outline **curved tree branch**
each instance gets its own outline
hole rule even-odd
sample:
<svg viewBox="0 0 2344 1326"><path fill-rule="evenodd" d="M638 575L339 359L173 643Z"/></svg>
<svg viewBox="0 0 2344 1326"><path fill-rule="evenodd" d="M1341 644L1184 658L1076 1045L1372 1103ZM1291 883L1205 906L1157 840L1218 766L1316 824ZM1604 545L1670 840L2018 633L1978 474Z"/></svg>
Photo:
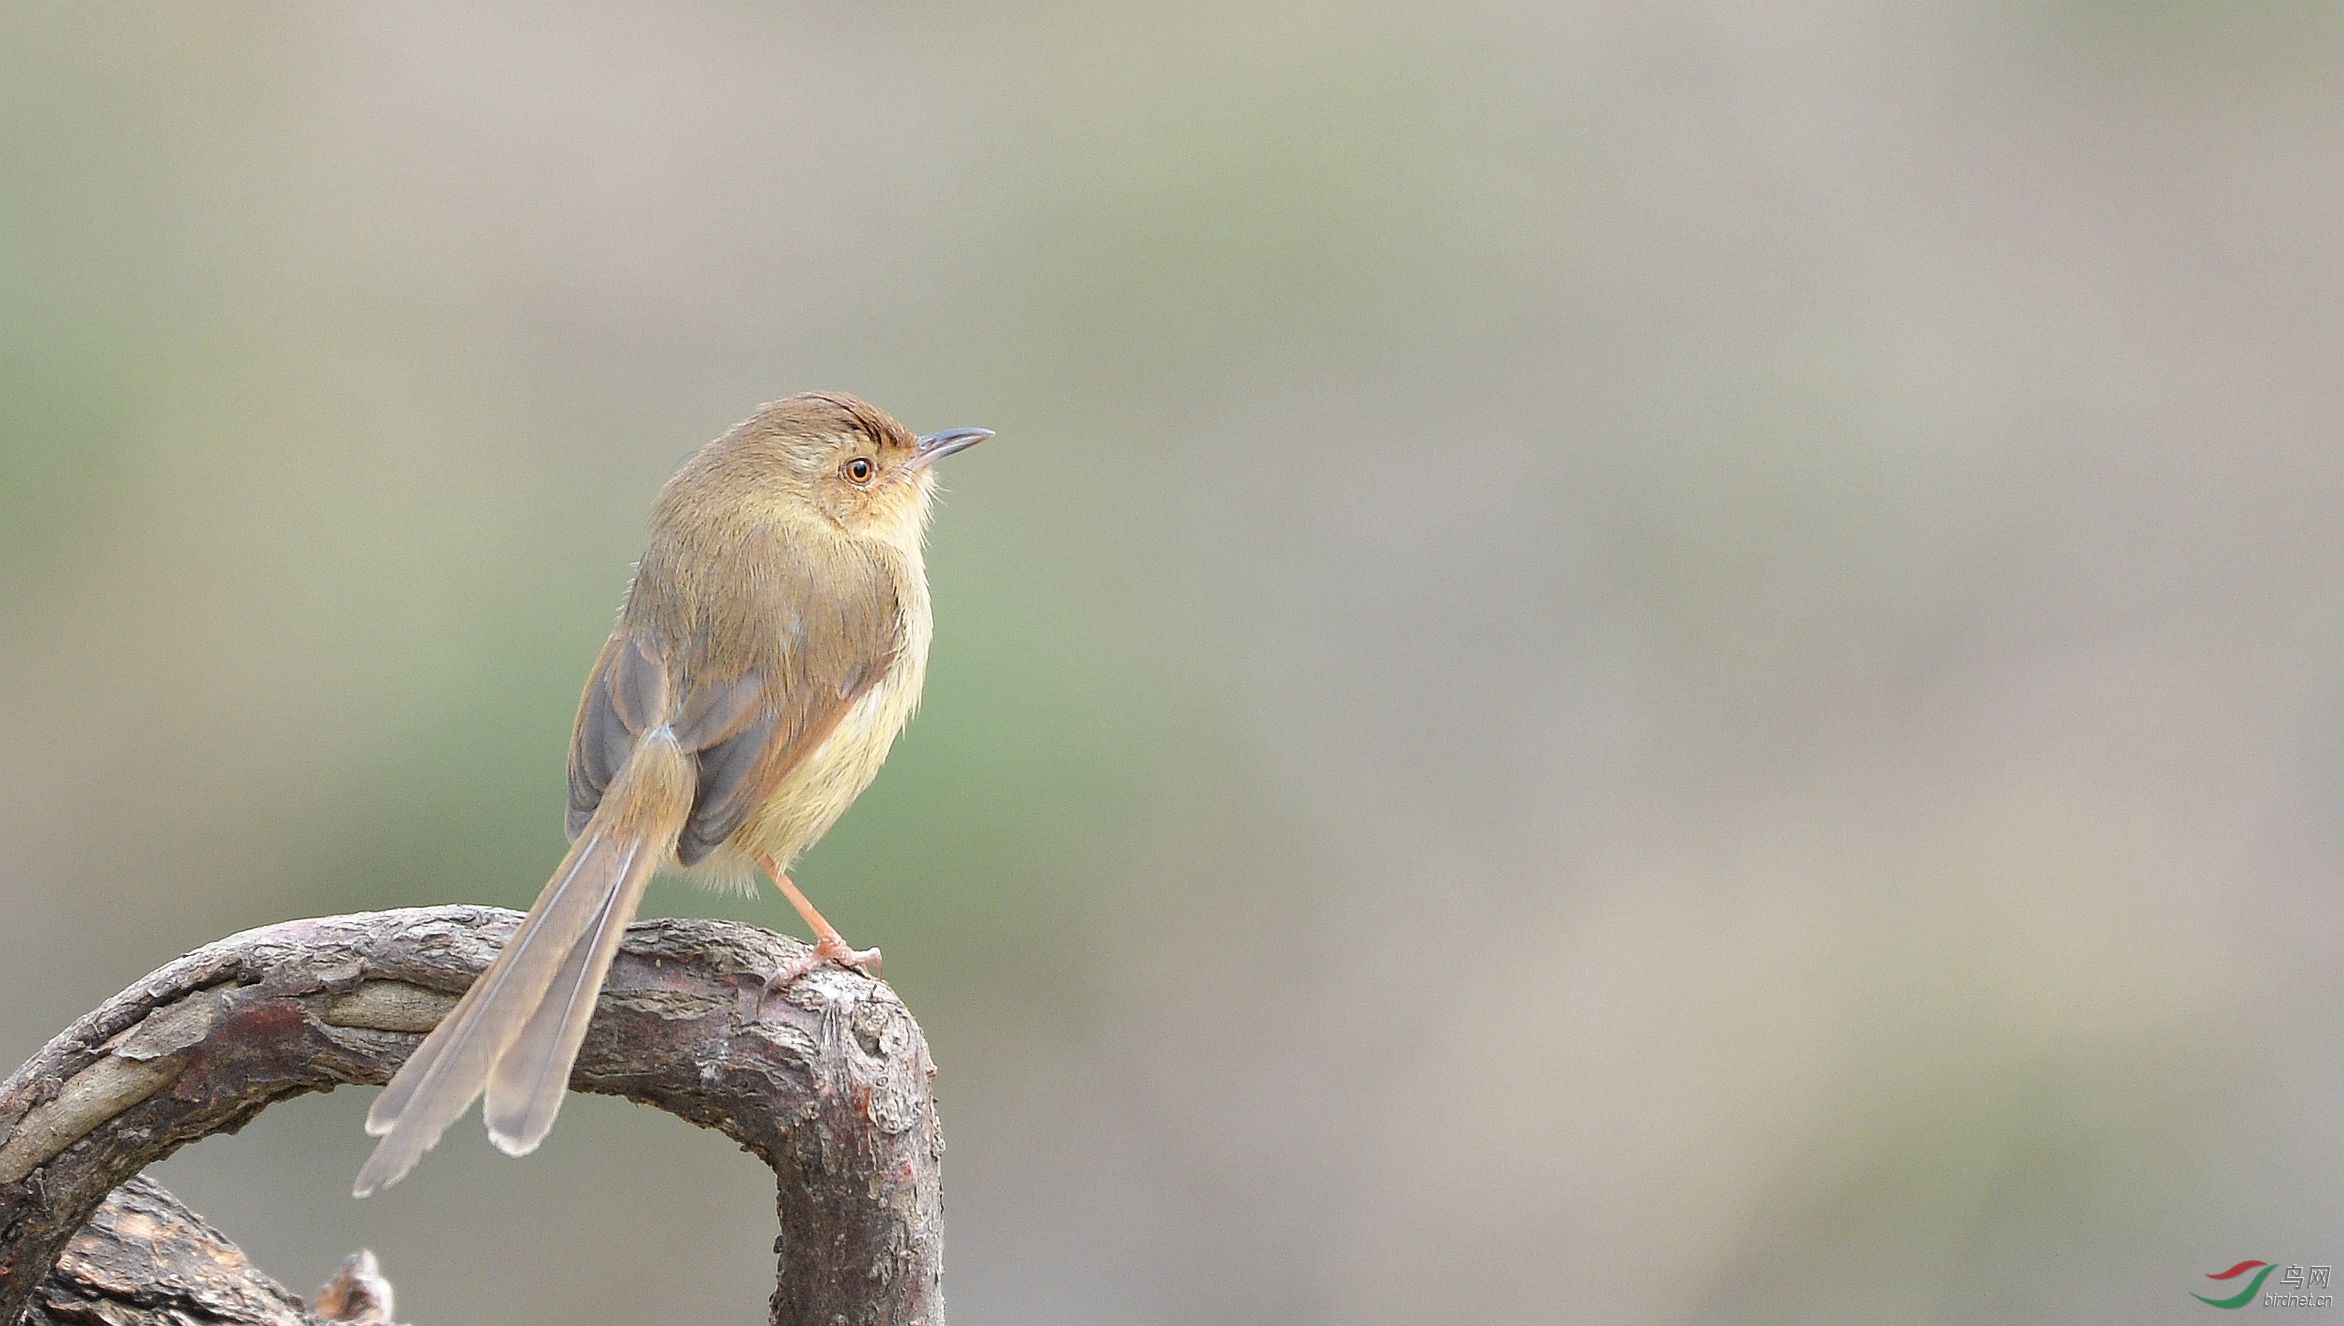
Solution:
<svg viewBox="0 0 2344 1326"><path fill-rule="evenodd" d="M361 1326L391 1326L391 1290L369 1253L352 1256L311 1305L251 1265L241 1250L159 1186L141 1176L110 1194L91 1221L73 1236L59 1260L39 1286L25 1320L26 1326Z"/></svg>
<svg viewBox="0 0 2344 1326"><path fill-rule="evenodd" d="M631 926L576 1065L573 1089L628 1097L730 1135L776 1170L781 1236L771 1322L941 1326L941 1134L928 1086L933 1070L919 1028L886 985L829 967L766 995L763 979L805 951L799 943L735 922L656 919ZM239 1128L275 1100L350 1083L383 1083L493 956L520 917L503 909L446 906L290 922L229 937L166 966L80 1020L0 1085L0 1324L16 1324L66 1243L116 1187L191 1140Z"/></svg>

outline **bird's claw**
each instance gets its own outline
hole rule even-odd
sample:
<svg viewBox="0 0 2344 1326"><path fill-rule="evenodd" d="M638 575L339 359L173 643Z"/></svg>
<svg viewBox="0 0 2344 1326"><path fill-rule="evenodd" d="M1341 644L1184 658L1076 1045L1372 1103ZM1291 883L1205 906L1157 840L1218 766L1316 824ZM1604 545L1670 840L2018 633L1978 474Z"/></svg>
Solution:
<svg viewBox="0 0 2344 1326"><path fill-rule="evenodd" d="M769 995L784 988L826 963L832 963L877 978L881 969L882 955L878 948L856 950L838 936L833 934L821 938L807 954L766 978L764 993Z"/></svg>

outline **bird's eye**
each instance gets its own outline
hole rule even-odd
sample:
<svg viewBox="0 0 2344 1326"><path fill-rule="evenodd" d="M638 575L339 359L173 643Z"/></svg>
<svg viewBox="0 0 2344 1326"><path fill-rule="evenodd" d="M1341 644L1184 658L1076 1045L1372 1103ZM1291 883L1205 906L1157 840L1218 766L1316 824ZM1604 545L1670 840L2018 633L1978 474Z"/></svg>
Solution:
<svg viewBox="0 0 2344 1326"><path fill-rule="evenodd" d="M849 480L858 486L868 484L875 474L875 466L871 459L858 456L848 461L844 468L844 473Z"/></svg>

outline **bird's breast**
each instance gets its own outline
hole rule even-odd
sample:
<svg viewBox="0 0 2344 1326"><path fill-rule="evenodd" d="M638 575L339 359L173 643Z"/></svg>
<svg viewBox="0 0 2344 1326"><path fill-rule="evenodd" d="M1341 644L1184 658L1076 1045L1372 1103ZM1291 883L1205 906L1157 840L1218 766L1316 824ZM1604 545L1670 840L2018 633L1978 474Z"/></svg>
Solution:
<svg viewBox="0 0 2344 1326"><path fill-rule="evenodd" d="M727 845L744 856L770 855L785 865L828 830L875 778L893 743L916 710L923 685L932 625L923 585L916 583L905 596L898 647L883 675L856 700L828 737L783 778Z"/></svg>

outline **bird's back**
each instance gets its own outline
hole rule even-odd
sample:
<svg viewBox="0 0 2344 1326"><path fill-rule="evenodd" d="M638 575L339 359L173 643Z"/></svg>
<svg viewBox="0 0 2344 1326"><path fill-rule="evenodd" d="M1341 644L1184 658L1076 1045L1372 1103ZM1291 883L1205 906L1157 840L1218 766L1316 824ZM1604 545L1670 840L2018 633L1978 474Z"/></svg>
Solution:
<svg viewBox="0 0 2344 1326"><path fill-rule="evenodd" d="M915 712L924 679L932 623L924 570L916 544L909 554L876 539L855 537L817 516L779 506L735 508L731 520L674 523L678 536L657 542L645 553L620 626L661 641L671 650L669 670L687 682L753 673L765 677L769 702L797 712L820 712L821 702L852 686L854 700L832 730L800 758L707 861L707 870L721 876L744 876L769 856L784 867L830 828L875 777L897 735ZM699 583L719 579L736 590L725 598L693 592ZM799 688L819 688L821 696L797 696Z"/></svg>

